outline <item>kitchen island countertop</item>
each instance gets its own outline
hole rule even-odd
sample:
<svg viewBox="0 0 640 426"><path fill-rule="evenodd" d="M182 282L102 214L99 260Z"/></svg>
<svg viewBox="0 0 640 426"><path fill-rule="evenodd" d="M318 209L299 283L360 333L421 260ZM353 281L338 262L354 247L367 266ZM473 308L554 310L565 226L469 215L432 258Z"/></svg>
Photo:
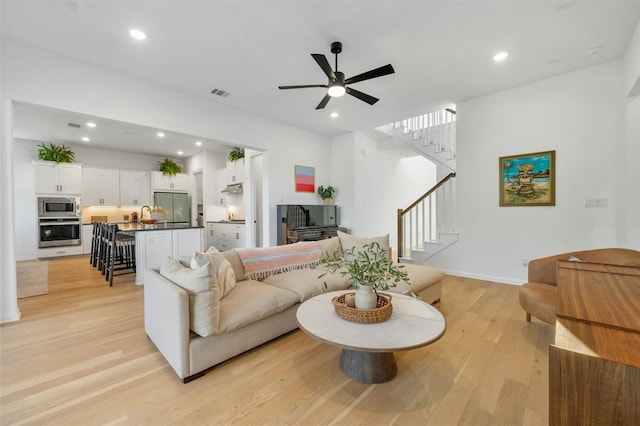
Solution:
<svg viewBox="0 0 640 426"><path fill-rule="evenodd" d="M149 224L126 222L128 223L119 223L118 226L120 232L135 232L144 231L167 230L190 229L202 229L204 226L196 226L188 224L180 223L166 223L168 222L161 223Z"/></svg>

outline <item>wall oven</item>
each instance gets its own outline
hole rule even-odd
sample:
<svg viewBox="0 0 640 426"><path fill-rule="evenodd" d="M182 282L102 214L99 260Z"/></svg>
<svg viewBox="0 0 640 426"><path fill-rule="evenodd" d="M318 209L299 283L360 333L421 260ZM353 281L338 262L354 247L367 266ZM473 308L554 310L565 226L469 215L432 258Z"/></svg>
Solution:
<svg viewBox="0 0 640 426"><path fill-rule="evenodd" d="M79 198L64 198L38 197L38 209L39 215L38 222L39 248L73 246L81 244L81 204Z"/></svg>
<svg viewBox="0 0 640 426"><path fill-rule="evenodd" d="M81 245L81 223L80 218L39 218L39 248L55 247Z"/></svg>

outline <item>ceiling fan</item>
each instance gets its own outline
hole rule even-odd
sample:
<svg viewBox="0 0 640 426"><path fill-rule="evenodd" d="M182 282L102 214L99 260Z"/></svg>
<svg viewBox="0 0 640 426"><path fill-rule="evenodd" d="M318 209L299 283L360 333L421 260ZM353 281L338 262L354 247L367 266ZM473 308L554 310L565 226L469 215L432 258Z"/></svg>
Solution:
<svg viewBox="0 0 640 426"><path fill-rule="evenodd" d="M313 58L328 77L328 84L324 85L307 85L279 86L280 90L320 87L328 89L326 95L317 106L316 109L320 109L324 108L332 97L339 97L347 93L371 105L375 104L379 99L359 91L347 86L358 82L391 74L395 72L391 64L386 65L363 73L346 79L343 73L338 70L338 55L342 50L342 42L333 42L331 45L331 52L335 54L335 72L331 67L325 55L321 54L310 54Z"/></svg>

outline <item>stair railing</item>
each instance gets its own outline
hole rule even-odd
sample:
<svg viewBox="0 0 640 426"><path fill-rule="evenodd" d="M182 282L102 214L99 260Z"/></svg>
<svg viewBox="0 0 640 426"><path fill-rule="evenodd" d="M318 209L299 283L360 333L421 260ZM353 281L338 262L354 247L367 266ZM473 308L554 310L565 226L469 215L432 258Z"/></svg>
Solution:
<svg viewBox="0 0 640 426"><path fill-rule="evenodd" d="M444 231L453 231L455 227L454 218L455 202L454 198L455 190L454 185L456 173L452 171L438 183L405 209L397 209L397 223L398 259L404 257L405 252L410 255L412 249L423 248L425 243L437 241L438 233Z"/></svg>
<svg viewBox="0 0 640 426"><path fill-rule="evenodd" d="M456 157L456 111L450 108L444 109L424 114L392 123L392 128L402 128L404 135L411 134L413 141L423 139L423 146L435 146L435 152L447 152L449 160Z"/></svg>

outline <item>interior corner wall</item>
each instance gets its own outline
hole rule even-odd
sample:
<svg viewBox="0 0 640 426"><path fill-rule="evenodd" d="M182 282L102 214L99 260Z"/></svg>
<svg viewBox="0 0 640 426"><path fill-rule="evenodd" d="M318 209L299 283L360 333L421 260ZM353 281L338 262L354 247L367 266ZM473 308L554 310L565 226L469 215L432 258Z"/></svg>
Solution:
<svg viewBox="0 0 640 426"><path fill-rule="evenodd" d="M624 68L625 82L624 93L626 97L626 117L627 147L626 163L624 169L626 174L625 183L623 190L628 203L625 216L626 224L625 234L627 247L640 251L640 168L637 163L640 158L640 23L639 21L624 58Z"/></svg>
<svg viewBox="0 0 640 426"><path fill-rule="evenodd" d="M623 167L627 153L621 61L614 61L457 104L457 211L458 241L429 260L428 264L441 268L453 274L516 284L526 281L528 260L567 251L625 245L620 239L625 227L616 213L627 206L617 189L625 178ZM556 205L541 207L499 207L499 157L556 150ZM584 201L591 198L607 199L608 206L604 208L584 208Z"/></svg>
<svg viewBox="0 0 640 426"><path fill-rule="evenodd" d="M355 180L354 153L354 133L348 133L331 139L331 177L330 184L334 187L336 191L333 198L333 202L338 208L338 224L352 233L354 228L355 220L356 195Z"/></svg>

